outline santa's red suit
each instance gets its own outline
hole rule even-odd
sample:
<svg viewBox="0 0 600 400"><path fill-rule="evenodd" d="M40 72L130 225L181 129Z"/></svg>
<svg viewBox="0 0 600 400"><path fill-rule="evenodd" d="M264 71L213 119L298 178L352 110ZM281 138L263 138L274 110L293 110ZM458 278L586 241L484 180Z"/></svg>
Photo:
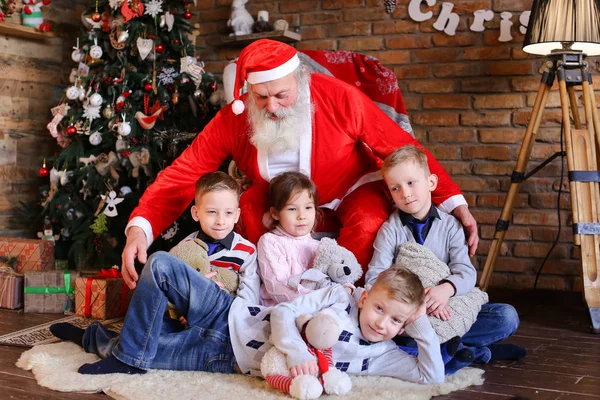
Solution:
<svg viewBox="0 0 600 400"><path fill-rule="evenodd" d="M301 136L298 158L299 170L309 175L316 185L320 205L328 204L341 225L338 243L354 252L365 271L372 255L372 244L378 229L387 218L391 199L378 171L382 160L396 148L418 142L382 112L369 98L354 87L326 75L312 73L310 83L310 100L314 110L311 133ZM273 171L268 162L268 152L251 144L249 138L251 130L245 110L240 116L233 113L231 104L224 107L170 167L166 168L146 191L131 216L129 225L142 227L151 241L172 224L182 213L194 198L196 180L203 174L217 170L228 157L232 156L238 167L254 184L241 197L241 234L255 243L264 232L262 218L267 209L267 187ZM427 152L431 172L439 176L439 183L433 194L434 203L449 211L457 205L464 203L458 187L431 154Z"/></svg>

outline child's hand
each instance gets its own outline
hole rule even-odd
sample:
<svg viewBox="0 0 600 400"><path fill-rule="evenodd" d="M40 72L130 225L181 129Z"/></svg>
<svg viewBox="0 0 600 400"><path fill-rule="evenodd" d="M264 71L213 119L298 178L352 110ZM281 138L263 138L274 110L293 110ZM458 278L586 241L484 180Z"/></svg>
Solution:
<svg viewBox="0 0 600 400"><path fill-rule="evenodd" d="M184 326L187 327L188 324L186 319L182 316L179 319L180 323Z"/></svg>
<svg viewBox="0 0 600 400"><path fill-rule="evenodd" d="M293 378L300 375L312 375L316 376L318 372L318 366L316 360L310 360L290 368L290 373Z"/></svg>
<svg viewBox="0 0 600 400"><path fill-rule="evenodd" d="M217 275L218 274L214 271L212 271L204 275L206 279L212 280L217 284L218 287L224 290L225 290L223 283L216 281L213 280L213 277L214 279Z"/></svg>
<svg viewBox="0 0 600 400"><path fill-rule="evenodd" d="M354 285L350 284L344 284L343 286L349 295L352 295L354 291L357 288Z"/></svg>
<svg viewBox="0 0 600 400"><path fill-rule="evenodd" d="M447 306L449 298L454 294L454 287L450 283L446 282L445 283L432 287L425 289L425 302L427 306L427 313L430 314L435 311L440 307L444 307Z"/></svg>
<svg viewBox="0 0 600 400"><path fill-rule="evenodd" d="M424 315L426 315L426 305L427 304L423 303L413 312L406 321L404 326L408 326L414 322L419 318Z"/></svg>
<svg viewBox="0 0 600 400"><path fill-rule="evenodd" d="M431 313L432 316L440 319L444 321L448 321L451 318L452 314L451 309L446 305L447 306L440 307L436 310Z"/></svg>

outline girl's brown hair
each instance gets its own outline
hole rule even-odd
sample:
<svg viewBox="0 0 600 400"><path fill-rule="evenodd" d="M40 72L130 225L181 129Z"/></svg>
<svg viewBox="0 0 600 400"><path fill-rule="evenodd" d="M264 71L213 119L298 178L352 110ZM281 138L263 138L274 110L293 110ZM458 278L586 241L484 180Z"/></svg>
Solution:
<svg viewBox="0 0 600 400"><path fill-rule="evenodd" d="M320 221L321 213L318 208L318 197L316 187L309 177L302 173L290 171L279 174L275 178L270 181L269 188L269 208L272 208L278 212L282 210L293 196L305 190L308 192L309 196L314 202L316 210L316 220L315 225ZM271 221L266 221L266 224L269 229L273 229L277 225L277 221L271 219Z"/></svg>

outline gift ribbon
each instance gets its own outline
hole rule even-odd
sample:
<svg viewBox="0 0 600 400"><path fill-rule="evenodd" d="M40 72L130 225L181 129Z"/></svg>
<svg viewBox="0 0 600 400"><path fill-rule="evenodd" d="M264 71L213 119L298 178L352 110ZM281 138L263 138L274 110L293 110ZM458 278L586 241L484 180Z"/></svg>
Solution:
<svg viewBox="0 0 600 400"><path fill-rule="evenodd" d="M0 262L7 264L3 265L0 265L0 274L4 274L8 275L8 278L3 280L0 286L0 297L4 296L4 292L5 292L8 286L8 281L11 276L19 277L23 277L23 275L15 271L10 265L10 263L14 265L14 261L16 261L16 258L7 259L4 257L0 257Z"/></svg>
<svg viewBox="0 0 600 400"><path fill-rule="evenodd" d="M94 276L86 278L86 293L85 298L84 313L85 317L91 317L91 287L93 279L115 279L122 278L121 273L115 268L108 269L102 269L100 273ZM121 297L120 314L124 314L126 310L126 305L128 286L123 282Z"/></svg>
<svg viewBox="0 0 600 400"><path fill-rule="evenodd" d="M71 285L71 271L64 271L64 287L24 287L24 294L53 294L64 293L69 296L74 293L75 289Z"/></svg>

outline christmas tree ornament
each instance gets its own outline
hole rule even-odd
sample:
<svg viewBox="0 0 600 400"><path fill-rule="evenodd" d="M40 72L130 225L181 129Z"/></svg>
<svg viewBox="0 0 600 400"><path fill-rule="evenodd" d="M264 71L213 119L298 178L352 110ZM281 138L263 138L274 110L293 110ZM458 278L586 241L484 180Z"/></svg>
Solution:
<svg viewBox="0 0 600 400"><path fill-rule="evenodd" d="M158 53L163 53L165 48L164 49L164 45L161 43L155 45L155 51Z"/></svg>
<svg viewBox="0 0 600 400"><path fill-rule="evenodd" d="M152 83L146 83L144 86L144 90L148 92L152 91L153 87L152 88Z"/></svg>
<svg viewBox="0 0 600 400"><path fill-rule="evenodd" d="M74 172L72 171L67 171L65 166L65 170L59 172L59 181L62 186L63 186L67 185L70 181L70 178L73 176Z"/></svg>
<svg viewBox="0 0 600 400"><path fill-rule="evenodd" d="M94 133L89 136L89 143L95 146L99 145L102 141L102 136L100 132L96 131Z"/></svg>
<svg viewBox="0 0 600 400"><path fill-rule="evenodd" d="M149 116L146 115L140 111L136 112L135 117L141 127L146 130L149 130L153 128L159 115L163 112L164 108L162 107Z"/></svg>
<svg viewBox="0 0 600 400"><path fill-rule="evenodd" d="M57 130L58 125L67 113L70 108L65 102L51 109L52 116L54 116L50 123L46 126L50 133L56 139L59 135L58 128Z"/></svg>
<svg viewBox="0 0 600 400"><path fill-rule="evenodd" d="M101 106L103 101L103 99L101 95L97 93L95 93L91 95L89 99L89 103L93 106Z"/></svg>
<svg viewBox="0 0 600 400"><path fill-rule="evenodd" d="M140 37L138 37L136 41L136 43L140 58L144 61L148 55L152 50L154 44L152 39L144 39Z"/></svg>
<svg viewBox="0 0 600 400"><path fill-rule="evenodd" d="M175 80L179 75L173 67L163 67L159 75L158 76L159 83L163 86L165 86L169 84L174 84Z"/></svg>
<svg viewBox="0 0 600 400"><path fill-rule="evenodd" d="M91 47L89 51L90 56L94 59L99 59L102 57L103 53L103 51L101 47L96 44L92 46Z"/></svg>
<svg viewBox="0 0 600 400"><path fill-rule="evenodd" d="M112 189L107 196L101 195L102 199L106 201L106 206L103 212L106 216L110 217L114 217L118 216L118 213L116 207L120 203L125 199L117 197L117 193Z"/></svg>
<svg viewBox="0 0 600 400"><path fill-rule="evenodd" d="M75 48L71 55L72 60L77 63L81 62L83 60L84 54L79 48Z"/></svg>
<svg viewBox="0 0 600 400"><path fill-rule="evenodd" d="M112 119L114 116L114 107L110 104L109 104L103 109L102 116L106 119Z"/></svg>
<svg viewBox="0 0 600 400"><path fill-rule="evenodd" d="M179 101L179 93L177 89L177 87L173 93L172 97L172 101L174 105L177 105Z"/></svg>
<svg viewBox="0 0 600 400"><path fill-rule="evenodd" d="M95 119L100 118L100 106L93 106L89 104L84 104L83 107L84 111L82 117L87 118L90 122L94 120Z"/></svg>
<svg viewBox="0 0 600 400"><path fill-rule="evenodd" d="M83 164L84 166L85 167L91 164L94 165L96 161L97 157L93 154L88 157L81 157L79 158L79 162ZM85 179L83 182L83 186L85 186Z"/></svg>
<svg viewBox="0 0 600 400"><path fill-rule="evenodd" d="M50 172L48 168L46 166L46 161L44 158L43 164L42 168L41 166L38 172L40 177L48 177Z"/></svg>
<svg viewBox="0 0 600 400"><path fill-rule="evenodd" d="M216 91L210 95L210 96L208 101L213 105L217 105L219 102L220 101L220 97Z"/></svg>
<svg viewBox="0 0 600 400"><path fill-rule="evenodd" d="M392 14L396 8L397 4L397 0L384 0L384 6L387 14Z"/></svg>
<svg viewBox="0 0 600 400"><path fill-rule="evenodd" d="M119 191L120 196L124 197L125 196L131 193L132 193L132 189L128 186L122 186Z"/></svg>
<svg viewBox="0 0 600 400"><path fill-rule="evenodd" d="M72 125L70 125L66 130L67 134L70 135L74 135L78 133L76 127Z"/></svg>
<svg viewBox="0 0 600 400"><path fill-rule="evenodd" d="M92 21L96 22L100 22L102 18L100 14L98 12L94 12L91 17Z"/></svg>
<svg viewBox="0 0 600 400"><path fill-rule="evenodd" d="M149 0L151 1L145 3L145 10L144 14L146 15L150 15L152 18L156 18L162 11L162 0Z"/></svg>
<svg viewBox="0 0 600 400"><path fill-rule="evenodd" d="M66 91L66 97L70 100L76 100L79 96L80 92L78 87L74 85L69 87L68 87Z"/></svg>
<svg viewBox="0 0 600 400"><path fill-rule="evenodd" d="M125 30L120 33L118 37L118 42L121 43L125 43L129 36L128 30Z"/></svg>
<svg viewBox="0 0 600 400"><path fill-rule="evenodd" d="M172 30L175 18L173 17L175 16L168 11L160 17L160 27L163 28L166 26L169 33Z"/></svg>
<svg viewBox="0 0 600 400"><path fill-rule="evenodd" d="M144 15L144 4L139 0L124 0L121 9L122 14L125 18L125 22L129 22L132 19Z"/></svg>
<svg viewBox="0 0 600 400"><path fill-rule="evenodd" d="M109 172L113 179L117 180L119 179L119 175L114 167L119 165L119 161L118 157L116 153L111 151L108 155L101 153L96 159L95 167L97 172L102 176L106 176Z"/></svg>
<svg viewBox="0 0 600 400"><path fill-rule="evenodd" d="M128 136L131 132L131 128L130 124L126 120L126 115L122 113L122 122L119 124L118 129L118 133L122 136Z"/></svg>
<svg viewBox="0 0 600 400"><path fill-rule="evenodd" d="M188 20L192 18L192 13L188 10L186 10L183 15L184 19Z"/></svg>
<svg viewBox="0 0 600 400"><path fill-rule="evenodd" d="M151 171L149 167L150 157L149 150L145 148L140 151L132 152L128 157L129 161L130 161L133 168L131 172L132 173L132 177L137 178L139 175L139 169L142 168L146 176L151 176Z"/></svg>
<svg viewBox="0 0 600 400"><path fill-rule="evenodd" d="M79 92L78 99L83 102L85 100L86 96L86 92L84 88L80 86L79 88Z"/></svg>

